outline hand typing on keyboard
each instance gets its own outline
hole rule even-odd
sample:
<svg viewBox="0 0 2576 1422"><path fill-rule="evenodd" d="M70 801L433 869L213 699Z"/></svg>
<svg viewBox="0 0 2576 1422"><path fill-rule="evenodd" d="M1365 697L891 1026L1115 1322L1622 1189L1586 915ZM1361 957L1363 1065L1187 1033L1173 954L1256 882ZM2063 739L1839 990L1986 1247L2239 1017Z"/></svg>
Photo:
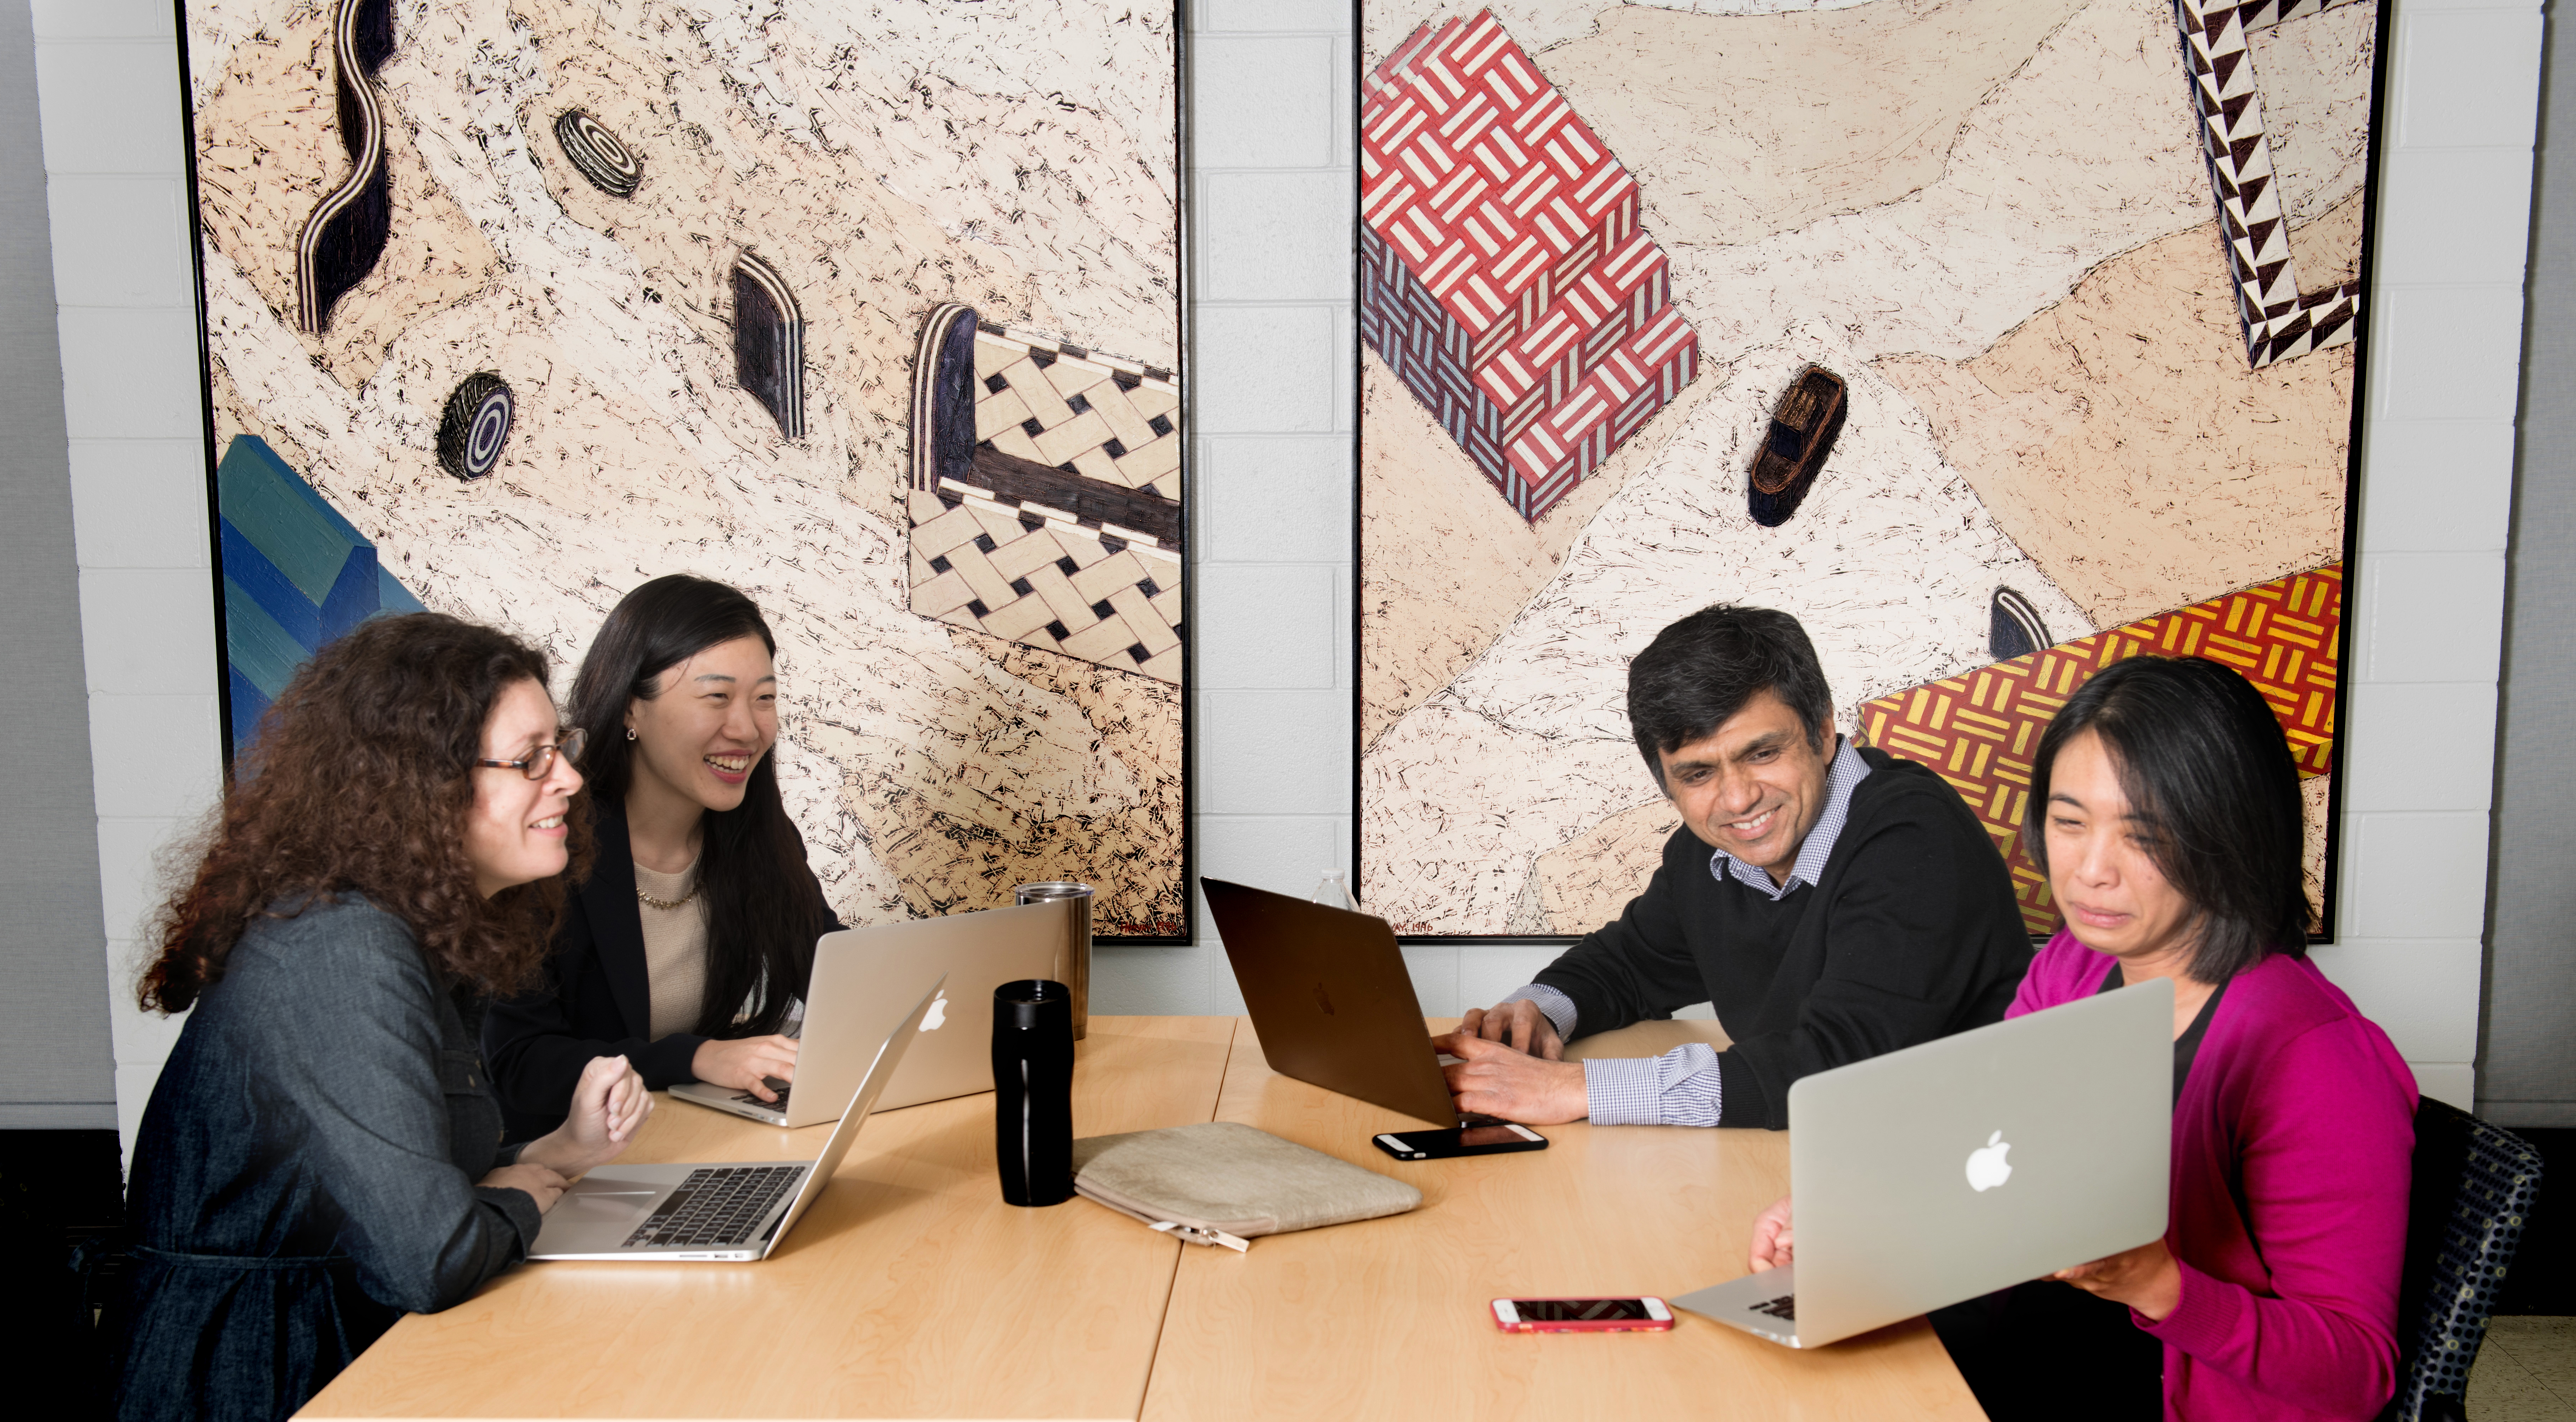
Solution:
<svg viewBox="0 0 2576 1422"><path fill-rule="evenodd" d="M747 1091L738 1094L734 1099L740 1102L784 1110L789 1103L791 1092L790 1083L774 1077L764 1079L764 1084L774 1096L769 1100Z"/></svg>
<svg viewBox="0 0 2576 1422"><path fill-rule="evenodd" d="M734 1040L711 1039L701 1043L692 1056L691 1073L701 1082L746 1092L762 1104L772 1104L779 1098L780 1084L794 1081L799 1042L782 1034Z"/></svg>

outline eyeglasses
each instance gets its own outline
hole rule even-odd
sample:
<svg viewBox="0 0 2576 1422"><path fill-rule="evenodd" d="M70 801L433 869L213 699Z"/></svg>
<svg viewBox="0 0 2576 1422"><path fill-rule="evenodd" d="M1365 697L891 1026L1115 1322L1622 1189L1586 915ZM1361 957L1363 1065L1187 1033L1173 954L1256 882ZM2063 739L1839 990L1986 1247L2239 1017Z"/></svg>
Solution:
<svg viewBox="0 0 2576 1422"><path fill-rule="evenodd" d="M544 780L550 774L559 755L577 765L586 743L586 732L578 727L562 733L558 744L540 746L533 749L526 758L517 760L478 758L472 763L479 767L520 769L530 781Z"/></svg>

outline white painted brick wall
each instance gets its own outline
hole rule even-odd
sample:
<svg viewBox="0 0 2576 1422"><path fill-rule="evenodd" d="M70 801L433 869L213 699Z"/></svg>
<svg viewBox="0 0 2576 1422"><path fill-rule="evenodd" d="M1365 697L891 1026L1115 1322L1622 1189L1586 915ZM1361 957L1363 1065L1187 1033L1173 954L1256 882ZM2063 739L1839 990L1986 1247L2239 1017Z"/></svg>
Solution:
<svg viewBox="0 0 2576 1422"><path fill-rule="evenodd" d="M2391 1034L2427 1092L2465 1108L2472 1106L2506 549L2509 526L2525 261L2543 23L2533 0L2406 0L2397 8L2386 118L2365 415L2358 586L2348 589L2345 769L2337 944L2317 951L2319 963Z"/></svg>
<svg viewBox="0 0 2576 1422"><path fill-rule="evenodd" d="M2471 1099L2495 695L2541 17L2532 1L2408 0L2398 17L2385 166L2362 506L2363 577L2351 593L2342 942L2319 959L2392 1032L2430 1090L2465 1105ZM1351 839L1353 295L1350 268L1352 10L1340 0L1195 0L1191 41L1194 274L1197 829L1200 871L1301 895L1348 858ZM216 771L213 643L174 46L167 0L32 0L48 163L100 803L101 870L116 998L130 985L137 922L155 897L152 852L204 804ZM1106 951L1096 971L1101 1011L1236 1011L1240 1000L1204 913L1198 946ZM1546 962L1552 950L1499 946L1410 950L1427 1011L1491 1002ZM173 1032L123 1006L115 1008L121 1113L130 1130Z"/></svg>
<svg viewBox="0 0 2576 1422"><path fill-rule="evenodd" d="M1303 896L1327 869L1349 869L1353 650L1351 644L1353 301L1350 7L1340 4L1199 2L1192 11L1191 142L1195 302L1190 348L1198 442L1194 483L1197 869L1203 874ZM1241 1000L1201 900L1199 947L1160 958L1155 976L1118 974L1141 993L1104 1009L1239 1012ZM1426 999L1454 1000L1456 987L1426 984ZM1112 962L1143 950L1110 950Z"/></svg>
<svg viewBox="0 0 2576 1422"><path fill-rule="evenodd" d="M142 1014L131 1004L141 922L159 897L154 854L209 806L220 772L218 709L195 299L189 249L178 61L168 0L33 0L32 13L59 317L98 813L98 834L120 1122L128 1144L178 1024Z"/></svg>

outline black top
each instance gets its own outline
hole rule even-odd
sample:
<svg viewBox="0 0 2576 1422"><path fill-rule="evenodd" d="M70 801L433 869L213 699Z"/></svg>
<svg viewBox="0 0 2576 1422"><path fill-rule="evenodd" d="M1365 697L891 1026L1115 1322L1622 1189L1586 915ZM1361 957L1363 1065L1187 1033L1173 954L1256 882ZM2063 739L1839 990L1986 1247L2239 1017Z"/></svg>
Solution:
<svg viewBox="0 0 2576 1422"><path fill-rule="evenodd" d="M1918 764L1863 747L1871 772L1854 786L1847 819L1816 882L1775 900L1710 869L1712 850L1685 825L1667 842L1662 866L1620 919L1587 936L1536 977L1575 1002L1579 1035L1600 1033L1707 999L1734 1044L1719 1055L1722 1125L1786 1129L1788 1087L1805 1076L2001 1020L2034 954L2005 866L1989 836L1948 783Z"/></svg>
<svg viewBox="0 0 2576 1422"><path fill-rule="evenodd" d="M292 1414L405 1312L444 1310L525 1255L543 1221L530 1195L474 1183L517 1152L501 1147L501 1114L488 1091L457 995L440 983L403 921L362 900L317 905L290 919L257 918L228 956L226 974L200 995L155 1086L138 1133L128 1201L140 1242L108 1332L120 1352L117 1409L122 1418L277 1418Z"/></svg>
<svg viewBox="0 0 2576 1422"><path fill-rule="evenodd" d="M2214 989L2183 1034L2174 1040L2173 1099L2178 1105L2190 1068L2226 988L2223 982ZM2121 965L2114 961L2097 991L2097 995L2110 993L2126 985Z"/></svg>
<svg viewBox="0 0 2576 1422"><path fill-rule="evenodd" d="M527 1141L562 1123L582 1071L592 1058L623 1055L653 1090L695 1081L691 1059L706 1037L685 1031L650 1040L650 988L631 844L622 804L594 805L596 849L591 877L569 894L541 987L523 996L493 1003L485 1019L481 1040L510 1139ZM829 932L844 927L824 906ZM821 890L808 875L803 881L819 899Z"/></svg>

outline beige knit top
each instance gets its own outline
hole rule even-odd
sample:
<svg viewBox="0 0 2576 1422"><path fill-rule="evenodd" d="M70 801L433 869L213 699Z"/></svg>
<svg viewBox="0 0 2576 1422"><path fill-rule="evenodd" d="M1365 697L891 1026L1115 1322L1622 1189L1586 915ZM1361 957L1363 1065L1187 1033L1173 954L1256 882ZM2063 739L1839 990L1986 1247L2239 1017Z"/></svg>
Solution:
<svg viewBox="0 0 2576 1422"><path fill-rule="evenodd" d="M678 907L664 909L638 900L648 975L650 1012L649 1038L653 1040L693 1029L701 1014L706 987L707 927L705 898L689 896L697 881L698 861L676 874L659 873L637 862L633 869L640 894Z"/></svg>

